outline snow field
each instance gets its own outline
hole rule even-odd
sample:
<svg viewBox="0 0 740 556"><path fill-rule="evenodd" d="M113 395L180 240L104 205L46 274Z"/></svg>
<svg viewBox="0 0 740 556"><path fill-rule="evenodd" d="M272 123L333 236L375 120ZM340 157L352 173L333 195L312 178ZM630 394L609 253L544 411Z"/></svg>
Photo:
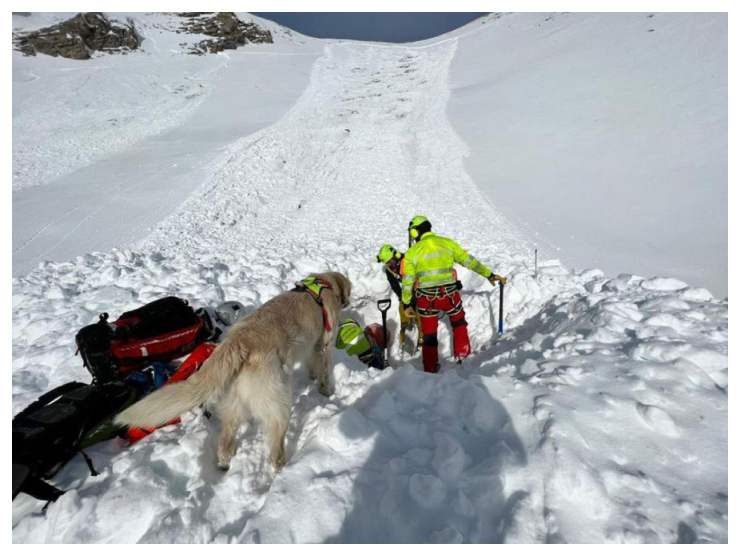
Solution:
<svg viewBox="0 0 740 556"><path fill-rule="evenodd" d="M229 472L217 471L214 452L218 423L196 411L129 448L116 439L88 451L101 474L90 478L82 460L71 463L55 478L58 486L71 489L42 515L39 502L20 496L13 505L14 542L654 542L727 541L727 303L674 279L620 275L612 279L597 269L575 273L554 260L541 262L535 277L530 244L480 194L462 166L467 149L447 122L448 74L457 46L454 40L422 47L328 43L301 98L278 123L233 143L219 171L148 237L132 248L87 254L65 263L42 263L34 272L13 278L13 405L16 412L54 384L88 377L73 352L73 333L105 310L113 315L164 295L186 296L195 307L236 298L252 310L309 273L328 269L345 272L353 282L352 303L346 314L367 323L381 320L374 301L388 295L387 282L374 256L383 242L405 249L407 221L416 213L427 214L438 232L453 237L496 272L512 278L505 291L505 336L495 337L498 295L485 280L462 269L460 276L474 354L460 367L452 364L448 324L440 324L441 374L422 374L420 357L403 357L396 344L391 349L391 367L377 372L335 350L336 395L324 399L301 371L294 375L294 405L287 439L288 465L277 475L268 467L260 427L247 426ZM120 528L120 516L128 516L131 527ZM394 326L397 301L389 313Z"/></svg>
<svg viewBox="0 0 740 556"><path fill-rule="evenodd" d="M465 167L486 196L536 242L544 256L561 258L568 266L601 268L610 275L621 273L672 276L709 289L719 298L727 296L727 150L727 15L718 13L570 13L490 14L456 31L458 52L451 66L449 119L471 150Z"/></svg>
<svg viewBox="0 0 740 556"><path fill-rule="evenodd" d="M255 45L215 56L192 56L184 53L190 43L204 37L174 32L182 20L170 14L137 14L134 19L146 38L140 50L125 56L99 56L79 65L80 71L70 77L63 71L68 61L45 57L15 59L17 68L48 68L42 89L40 84L25 104L16 93L14 146L27 143L43 149L45 144L25 121L30 120L36 126L57 126L53 133L43 132L53 149L67 140L87 142L58 157L37 157L32 160L34 171L42 172L98 149L102 157L83 161L53 181L13 190L13 275L26 274L43 260L66 261L78 255L130 244L144 237L196 189L222 164L231 143L278 120L305 89L314 59L321 53L315 41L286 35L278 28L273 33L275 44ZM173 105L172 81L190 77L192 68L200 68L201 94L190 96L187 107L181 110ZM116 121L127 121L126 125L115 124L114 143L107 143L99 124L109 118L105 108L110 105L116 110ZM35 104L46 106L62 104L53 115L34 109ZM33 96L52 90L53 98ZM89 84L79 95L75 92L84 82ZM142 79L152 86L142 92ZM105 101L95 101L100 92L105 93ZM120 20L132 14L111 14ZM136 129L146 132L145 138Z"/></svg>
<svg viewBox="0 0 740 556"><path fill-rule="evenodd" d="M136 20L135 25L146 38L139 50L123 55L98 54L89 60L64 60L43 55L28 57L13 51L13 191L41 185L133 145L139 141L182 123L210 93L215 74L226 66L226 57L185 56L174 40L186 41L185 35L171 33L172 18L164 14L151 15ZM27 25L26 18L15 16L14 23Z"/></svg>
<svg viewBox="0 0 740 556"><path fill-rule="evenodd" d="M654 291L652 281L625 275L612 279L597 275L579 277L585 292L567 299L557 296L539 314L494 347L477 372L502 378L509 389L497 382L495 392L507 392L501 400L508 407L521 407L521 420L514 418L518 430L533 430L528 445L529 465L513 475L511 488L527 492L530 508L514 518L510 541L526 541L532 538L532 515L545 515L537 537L570 542L666 542L671 536L690 535L696 540L714 542L726 538L727 378L727 307L724 303L688 300L706 296L706 291L684 287L675 291Z"/></svg>
<svg viewBox="0 0 740 556"><path fill-rule="evenodd" d="M718 439L726 438L726 331L716 325L727 321L724 303L686 300L703 296L690 288L665 293L643 288L641 279L625 276L610 280L597 272L570 277L580 291L545 301L560 277L542 271L536 280L525 272L513 276L511 289L531 301L540 295L545 308L509 331L510 336L493 342L489 301L470 292L464 299L476 353L459 371L450 361L449 340L442 341L443 373L437 376L421 374L418 359L403 364L393 348L394 369L366 371L359 362L335 352L337 396L327 401L300 375L296 381L296 398L288 440L289 465L273 479L258 427L246 430L231 471L221 476L212 457L217 425L194 412L183 425L162 430L129 450L116 440L90 451L102 475L90 478L82 461L69 466L57 479L77 490L49 508L49 517L60 511L60 521L35 516L19 521L14 538L67 541L84 538L115 541L354 541L386 538L395 540L538 541L664 541L676 534L673 511L679 506L682 526L700 540L722 540L726 523L725 474L726 449ZM83 274L75 264L56 276L59 283L84 285L75 297L82 307L66 312L84 325L116 298L123 309L169 293L183 293L196 305L237 298L254 308L306 273L288 262L252 266L264 280L258 285L243 269L246 259L211 266L120 252L96 258ZM73 354L66 324L45 343L28 333L29 345L13 340L26 359L13 356L19 367L37 366L38 372L13 373L24 397L13 397L18 410L48 387L20 381L45 375L59 381L88 378ZM367 322L380 320L372 302L385 279L355 282L357 291L349 313ZM141 525L121 531L117 524L77 514L107 515L106 505L129 505L129 499ZM99 267L120 267L119 287L110 288ZM669 316L696 329L646 324ZM648 339L645 348L634 346L636 333ZM58 368L42 365L55 359L68 363ZM136 291L124 284L156 284Z"/></svg>

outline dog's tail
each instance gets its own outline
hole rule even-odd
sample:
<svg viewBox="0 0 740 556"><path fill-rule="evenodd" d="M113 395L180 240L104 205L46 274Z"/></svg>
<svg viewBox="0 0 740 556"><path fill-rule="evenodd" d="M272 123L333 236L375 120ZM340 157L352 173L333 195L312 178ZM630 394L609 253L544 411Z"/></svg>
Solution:
<svg viewBox="0 0 740 556"><path fill-rule="evenodd" d="M147 428L153 428L168 422L207 400L212 395L222 390L243 364L243 353L227 342L219 346L204 363L200 370L184 381L167 385L149 395L117 415L114 420L115 424Z"/></svg>

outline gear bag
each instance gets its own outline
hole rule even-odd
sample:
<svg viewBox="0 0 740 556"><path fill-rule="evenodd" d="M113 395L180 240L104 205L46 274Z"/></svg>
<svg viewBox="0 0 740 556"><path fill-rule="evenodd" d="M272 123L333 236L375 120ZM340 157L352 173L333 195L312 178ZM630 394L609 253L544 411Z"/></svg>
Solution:
<svg viewBox="0 0 740 556"><path fill-rule="evenodd" d="M164 386L185 380L200 369L203 364L210 356L216 348L217 344L209 342L205 342L197 347L193 351L182 363L173 374L170 375L163 384ZM160 427L152 428L129 427L126 436L130 444L137 442L150 434ZM178 417L162 426L179 423L181 419ZM160 384L155 387L159 388Z"/></svg>
<svg viewBox="0 0 740 556"><path fill-rule="evenodd" d="M93 473L92 463L83 451L87 447L97 442L111 438L119 432L119 428L103 427L111 417L141 397L141 393L134 386L120 382L88 385L77 382L71 382L58 387L43 395L14 417L12 423L12 458L13 500L20 491L40 499L54 501L64 492L44 481L57 473L71 458L80 453Z"/></svg>
<svg viewBox="0 0 740 556"><path fill-rule="evenodd" d="M204 310L194 311L187 301L176 297L167 297L152 302L132 311L123 313L116 321L108 323L108 313L102 313L97 323L82 328L75 337L76 344L84 364L96 382L107 382L144 367L154 361L169 361L187 354L203 341L214 338L214 330L211 320Z"/></svg>

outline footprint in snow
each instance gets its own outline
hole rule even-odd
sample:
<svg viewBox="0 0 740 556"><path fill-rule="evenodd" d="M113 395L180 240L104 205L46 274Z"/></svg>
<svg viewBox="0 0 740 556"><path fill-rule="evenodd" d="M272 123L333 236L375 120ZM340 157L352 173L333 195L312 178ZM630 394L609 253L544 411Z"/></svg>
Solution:
<svg viewBox="0 0 740 556"><path fill-rule="evenodd" d="M646 425L656 431L667 436L674 437L680 436L680 433L672 417L664 410L656 406L636 402L636 408L638 413Z"/></svg>
<svg viewBox="0 0 740 556"><path fill-rule="evenodd" d="M428 509L435 508L441 505L446 496L446 485L438 478L432 475L424 474L412 474L409 480L409 492L412 499L420 506Z"/></svg>
<svg viewBox="0 0 740 556"><path fill-rule="evenodd" d="M654 480L641 470L626 466L626 461L619 462L613 459L615 467L603 469L600 473L605 489L610 496L617 496L625 490L630 490L635 492L646 493L660 494L661 490Z"/></svg>
<svg viewBox="0 0 740 556"><path fill-rule="evenodd" d="M550 408L552 408L552 403L547 399L550 395L544 394L536 396L533 400L533 403L531 413L538 421L543 421L549 419L552 415Z"/></svg>

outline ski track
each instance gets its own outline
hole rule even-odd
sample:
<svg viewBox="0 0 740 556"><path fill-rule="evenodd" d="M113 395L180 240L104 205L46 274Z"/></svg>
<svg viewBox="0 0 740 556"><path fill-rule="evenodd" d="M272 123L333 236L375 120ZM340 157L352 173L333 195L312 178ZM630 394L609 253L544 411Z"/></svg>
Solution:
<svg viewBox="0 0 740 556"><path fill-rule="evenodd" d="M451 364L449 329L440 325L441 374L422 374L419 355L402 363L397 345L392 348L392 368L377 372L335 351L336 395L325 400L304 376L295 376L294 406L288 438L289 463L277 476L268 468L260 429L247 427L229 473L217 471L213 454L217 424L192 411L181 425L165 428L130 448L115 440L89 450L101 474L90 478L83 461L72 461L55 481L70 491L41 514L42 504L22 496L14 503L13 542L727 542L727 302L676 280L622 275L612 279L596 269L576 273L553 261L542 262L535 277L531 248L478 191L462 166L467 150L446 119L448 69L458 42L448 40L423 47L331 44L315 64L309 87L281 121L232 145L228 161L181 208L135 248L88 254L66 263L44 263L28 275L13 279L13 407L15 413L56 383L89 378L73 352L73 334L103 310L115 314L167 294L183 295L195 306L235 299L254 309L310 272L331 269L346 272L355 285L348 315L377 322L375 300L388 294L387 282L373 257L385 241L405 249L405 225L416 212L428 215L439 233L451 236L511 281L506 290L506 335L495 337L498 296L483 279L464 270L460 274L474 353L460 369Z"/></svg>

